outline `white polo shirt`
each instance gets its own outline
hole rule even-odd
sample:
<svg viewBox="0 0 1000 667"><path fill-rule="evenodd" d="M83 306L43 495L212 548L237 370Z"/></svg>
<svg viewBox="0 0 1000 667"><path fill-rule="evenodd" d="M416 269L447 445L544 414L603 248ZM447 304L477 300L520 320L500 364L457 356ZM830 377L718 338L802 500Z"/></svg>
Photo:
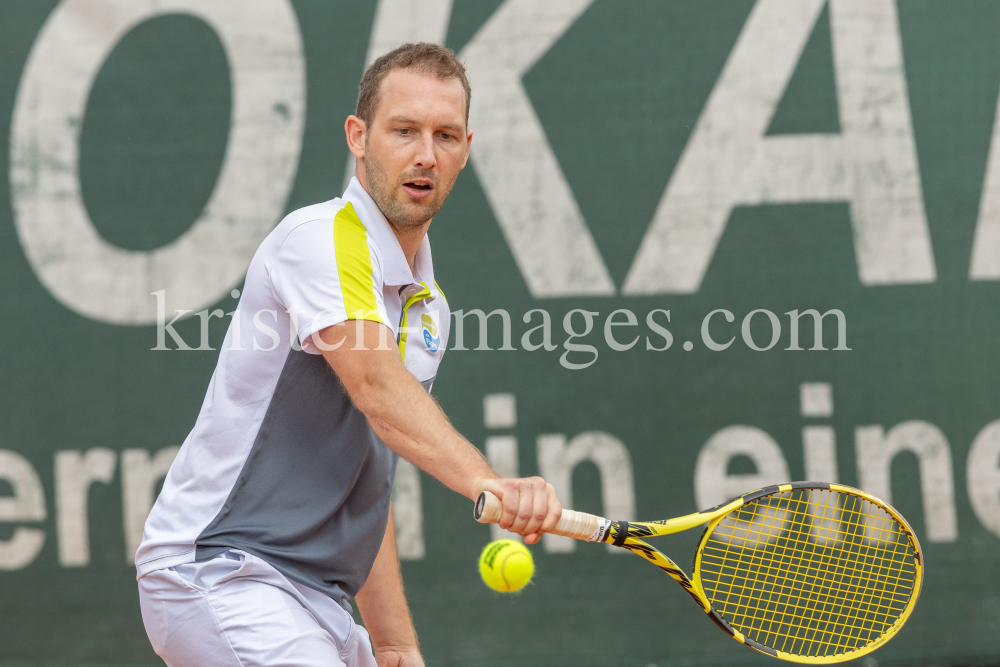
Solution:
<svg viewBox="0 0 1000 667"><path fill-rule="evenodd" d="M325 593L344 604L362 587L378 552L387 523L396 455L376 436L310 338L313 333L348 320L367 319L387 325L406 367L429 392L448 341L451 311L434 278L429 240L424 237L411 271L389 223L356 178L342 197L290 213L261 244L249 267L243 292L197 420L172 466L147 521L136 559L139 578L153 570L209 558L233 547L260 557L292 580Z"/></svg>

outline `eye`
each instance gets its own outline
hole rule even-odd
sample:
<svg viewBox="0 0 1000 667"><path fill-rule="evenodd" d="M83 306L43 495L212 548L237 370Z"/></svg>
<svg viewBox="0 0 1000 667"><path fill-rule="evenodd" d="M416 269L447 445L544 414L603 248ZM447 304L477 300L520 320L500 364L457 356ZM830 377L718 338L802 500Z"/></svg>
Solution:
<svg viewBox="0 0 1000 667"><path fill-rule="evenodd" d="M400 134L405 136L411 134L411 130L408 128L401 128L397 130Z"/></svg>
<svg viewBox="0 0 1000 667"><path fill-rule="evenodd" d="M442 133L439 135L442 139L446 140L450 141L450 140L454 139L454 136L450 134L446 133Z"/></svg>

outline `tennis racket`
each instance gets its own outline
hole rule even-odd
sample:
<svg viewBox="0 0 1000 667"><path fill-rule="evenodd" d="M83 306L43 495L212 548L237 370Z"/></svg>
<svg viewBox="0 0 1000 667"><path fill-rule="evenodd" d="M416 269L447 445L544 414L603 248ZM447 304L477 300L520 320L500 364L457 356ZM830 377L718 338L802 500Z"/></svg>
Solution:
<svg viewBox="0 0 1000 667"><path fill-rule="evenodd" d="M716 624L736 640L760 652L788 661L816 664L834 663L862 657L888 641L910 616L918 598L923 575L923 560L918 540L904 518L891 506L860 490L837 484L801 482L763 488L702 512L662 521L644 522L615 521L566 509L553 533L592 542L607 542L637 554L661 568L681 585ZM707 523L695 554L692 577L688 577L671 559L641 539L675 533ZM475 505L475 518L482 523L498 523L502 511L501 500L485 491Z"/></svg>

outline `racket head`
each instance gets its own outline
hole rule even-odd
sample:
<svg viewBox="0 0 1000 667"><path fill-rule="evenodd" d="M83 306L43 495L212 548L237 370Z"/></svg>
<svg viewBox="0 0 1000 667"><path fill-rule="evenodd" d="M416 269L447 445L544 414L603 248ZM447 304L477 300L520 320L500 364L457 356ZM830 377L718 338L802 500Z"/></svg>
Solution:
<svg viewBox="0 0 1000 667"><path fill-rule="evenodd" d="M895 635L910 615L919 596L923 575L923 560L919 542L904 518L886 503L857 489L837 484L802 482L766 488L743 496L741 506L709 522L696 552L692 581L709 603L713 619L740 641L764 653L789 661L816 664L826 664L855 659L875 650Z"/></svg>

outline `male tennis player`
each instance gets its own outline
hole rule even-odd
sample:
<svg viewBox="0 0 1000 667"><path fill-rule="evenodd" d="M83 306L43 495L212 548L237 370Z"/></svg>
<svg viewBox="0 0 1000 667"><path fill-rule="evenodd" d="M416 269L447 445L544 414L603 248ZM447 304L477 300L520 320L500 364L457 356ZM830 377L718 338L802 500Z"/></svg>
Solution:
<svg viewBox="0 0 1000 667"><path fill-rule="evenodd" d="M361 80L357 111L345 123L348 144L359 166L344 196L290 213L267 238L254 256L199 417L169 472L149 519L136 558L143 619L153 647L170 667L323 667L338 666L420 667L423 663L402 588L389 495L399 454L471 500L487 489L503 499L504 526L532 543L557 522L562 510L550 485L539 479L500 479L476 449L454 430L428 393L448 340L451 312L434 276L427 230L467 162L472 134L467 128L470 89L463 67L450 50L427 44L407 44L376 60ZM368 628L355 627L349 609L353 597Z"/></svg>

